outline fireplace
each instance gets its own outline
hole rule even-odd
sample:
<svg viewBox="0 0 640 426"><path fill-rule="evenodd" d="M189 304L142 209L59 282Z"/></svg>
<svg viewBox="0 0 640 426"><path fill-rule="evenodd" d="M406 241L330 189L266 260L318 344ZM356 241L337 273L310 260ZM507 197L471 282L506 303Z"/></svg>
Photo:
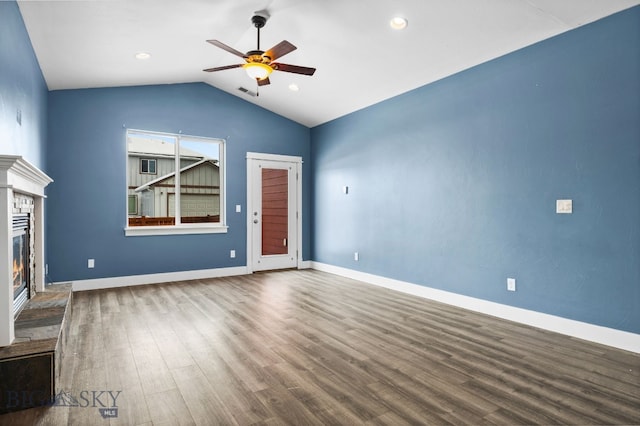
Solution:
<svg viewBox="0 0 640 426"><path fill-rule="evenodd" d="M18 317L17 316L26 303L30 296L30 282L29 278L30 274L29 253L29 214L17 214L13 216L13 252L12 267L13 289L13 305L14 317Z"/></svg>
<svg viewBox="0 0 640 426"><path fill-rule="evenodd" d="M11 345L15 339L15 319L28 301L45 288L44 269L44 208L45 188L52 180L44 173L19 156L0 155L0 347Z"/></svg>

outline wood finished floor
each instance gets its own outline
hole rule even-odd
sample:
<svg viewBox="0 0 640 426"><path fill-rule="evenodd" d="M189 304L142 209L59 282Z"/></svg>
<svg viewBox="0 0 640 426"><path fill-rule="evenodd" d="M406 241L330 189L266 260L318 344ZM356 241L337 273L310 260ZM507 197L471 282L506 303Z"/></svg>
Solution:
<svg viewBox="0 0 640 426"><path fill-rule="evenodd" d="M318 271L281 271L237 277L193 281L75 293L69 342L64 361L61 387L72 396L95 390L122 391L117 398L118 418L103 419L95 407L59 407L39 408L0 416L0 424L23 425L192 425L360 424L379 425L428 424L640 424L640 356L364 284Z"/></svg>

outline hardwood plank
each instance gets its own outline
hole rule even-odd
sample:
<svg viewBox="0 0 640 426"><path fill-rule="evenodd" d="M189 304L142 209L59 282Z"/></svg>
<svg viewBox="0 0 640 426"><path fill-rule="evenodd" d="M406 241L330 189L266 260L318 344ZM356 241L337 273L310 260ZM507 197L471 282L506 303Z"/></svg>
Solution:
<svg viewBox="0 0 640 426"><path fill-rule="evenodd" d="M145 394L149 394L159 392L171 390L176 388L176 384L171 373L166 364L158 348L155 344L151 345L137 346L132 347L133 355L141 384Z"/></svg>
<svg viewBox="0 0 640 426"><path fill-rule="evenodd" d="M120 386L116 385L108 385L107 388L112 394L106 396L105 401L115 397L118 411L117 417L109 419L110 425L136 425L149 423L153 420L148 407L148 403L149 397L145 395L143 387L139 384L129 384Z"/></svg>
<svg viewBox="0 0 640 426"><path fill-rule="evenodd" d="M197 425L226 424L238 424L234 419L233 414L221 401L213 387L208 381L198 366L189 366L172 370L172 374L184 401L190 412L192 417Z"/></svg>
<svg viewBox="0 0 640 426"><path fill-rule="evenodd" d="M107 353L105 359L106 389L112 392L116 399L116 403L118 410L118 417L110 420L110 424L132 425L143 424L152 420L143 388L138 373L138 371L132 351L128 349L115 354Z"/></svg>
<svg viewBox="0 0 640 426"><path fill-rule="evenodd" d="M190 426L196 424L186 404L182 394L176 389L155 393L147 396L147 403L151 418L152 425L171 425Z"/></svg>
<svg viewBox="0 0 640 426"><path fill-rule="evenodd" d="M268 409L271 414L271 418L281 424L298 425L321 425L322 423L318 417L314 416L312 412L302 403L293 397L288 390L273 380L266 389L254 393L264 406Z"/></svg>
<svg viewBox="0 0 640 426"><path fill-rule="evenodd" d="M340 405L336 399L335 396L323 390L313 379L313 375L308 374L304 371L299 371L293 366L287 363L279 363L268 367L269 374L273 378L285 388L295 399L299 401L317 418L324 424L355 424L360 423L360 419L350 411Z"/></svg>
<svg viewBox="0 0 640 426"><path fill-rule="evenodd" d="M257 397L239 378L235 373L234 368L228 364L216 354L193 354L198 366L209 383L211 383L217 397L220 401L232 414L235 420L240 424L252 424L270 417L270 413Z"/></svg>

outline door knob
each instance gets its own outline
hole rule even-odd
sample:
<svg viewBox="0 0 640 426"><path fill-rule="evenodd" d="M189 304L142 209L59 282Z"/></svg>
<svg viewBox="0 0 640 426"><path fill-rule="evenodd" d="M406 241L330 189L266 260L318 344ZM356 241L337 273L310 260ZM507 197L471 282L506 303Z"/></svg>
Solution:
<svg viewBox="0 0 640 426"><path fill-rule="evenodd" d="M256 224L258 223L258 219L254 219L253 223Z"/></svg>

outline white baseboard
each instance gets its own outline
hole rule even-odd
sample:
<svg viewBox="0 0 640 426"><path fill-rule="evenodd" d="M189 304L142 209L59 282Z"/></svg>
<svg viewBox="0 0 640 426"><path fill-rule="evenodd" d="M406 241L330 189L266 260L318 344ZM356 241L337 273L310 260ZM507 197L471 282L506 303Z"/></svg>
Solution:
<svg viewBox="0 0 640 426"><path fill-rule="evenodd" d="M73 291L93 290L111 288L150 284L154 284L177 281L212 278L241 275L244 275L248 273L246 265L241 267L236 267L209 269L203 270L185 271L117 277L113 277L94 279L71 281L72 285Z"/></svg>
<svg viewBox="0 0 640 426"><path fill-rule="evenodd" d="M640 334L632 333L582 322L493 302L453 293L397 280L318 262L311 262L313 269L326 272L428 299L508 320L586 340L628 351L640 353Z"/></svg>
<svg viewBox="0 0 640 426"><path fill-rule="evenodd" d="M71 281L73 291L80 291L132 286L139 285L154 284L177 281L223 277L230 276L245 275L249 273L246 266L240 267L222 268L203 270L185 271L128 276L116 277ZM301 261L298 269L310 269L312 266L312 261ZM52 283L56 285L61 283Z"/></svg>
<svg viewBox="0 0 640 426"><path fill-rule="evenodd" d="M300 263L299 261L298 269L311 269L312 267L312 261L301 261Z"/></svg>

